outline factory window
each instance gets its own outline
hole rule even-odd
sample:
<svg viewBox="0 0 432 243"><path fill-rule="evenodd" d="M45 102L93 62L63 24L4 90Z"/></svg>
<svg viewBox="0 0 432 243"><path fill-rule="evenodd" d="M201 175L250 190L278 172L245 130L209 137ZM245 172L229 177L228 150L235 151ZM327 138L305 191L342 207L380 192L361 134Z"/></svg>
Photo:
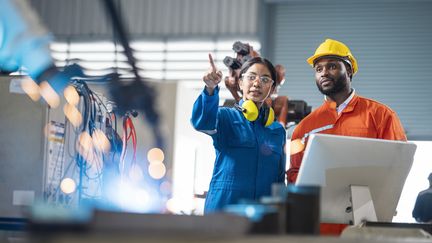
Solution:
<svg viewBox="0 0 432 243"><path fill-rule="evenodd" d="M208 69L209 65L208 60L208 53L212 53L218 67L225 73L227 73L227 69L222 61L225 56L234 56L234 52L232 48L233 43L239 39L226 40L228 39L208 40L168 40L159 41L137 40L131 42L131 46L134 51L134 56L137 61L137 66L142 76L152 79L159 80L196 80L202 77L204 71ZM103 75L115 71L126 76L132 75L121 45L115 44L109 41L96 42L56 42L51 45L52 54L58 66L64 66L73 63L78 63L83 67L87 75ZM260 51L260 43L254 40L240 40L243 42L248 43L253 46L254 50Z"/></svg>

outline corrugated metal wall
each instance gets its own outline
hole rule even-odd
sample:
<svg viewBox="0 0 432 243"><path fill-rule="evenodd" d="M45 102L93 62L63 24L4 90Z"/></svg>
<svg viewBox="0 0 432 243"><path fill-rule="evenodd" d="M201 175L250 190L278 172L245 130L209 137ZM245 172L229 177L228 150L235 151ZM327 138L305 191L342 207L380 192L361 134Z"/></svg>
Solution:
<svg viewBox="0 0 432 243"><path fill-rule="evenodd" d="M258 8L259 0L138 0L115 0L116 5L121 9L128 28L132 36L144 37L203 36L229 36L236 35L253 36L257 35ZM59 38L104 38L112 36L111 25L106 17L102 0L31 0L31 4L39 13L42 19L49 29Z"/></svg>
<svg viewBox="0 0 432 243"><path fill-rule="evenodd" d="M326 38L332 38L345 42L351 49L359 63L359 71L353 79L353 86L359 94L382 102L388 105L397 112L406 130L409 140L420 139L432 140L432 94L432 82L430 72L430 59L432 55L432 31L430 23L432 23L432 1L415 0L407 2L403 1L349 1L334 0L330 1L289 1L273 4L272 9L274 14L271 22L274 26L275 30L274 40L269 42L274 46L272 53L274 63L281 63L285 65L287 70L287 79L281 93L287 95L292 99L300 99L305 100L315 108L323 102L323 97L319 92L316 87L312 70L305 61Z"/></svg>

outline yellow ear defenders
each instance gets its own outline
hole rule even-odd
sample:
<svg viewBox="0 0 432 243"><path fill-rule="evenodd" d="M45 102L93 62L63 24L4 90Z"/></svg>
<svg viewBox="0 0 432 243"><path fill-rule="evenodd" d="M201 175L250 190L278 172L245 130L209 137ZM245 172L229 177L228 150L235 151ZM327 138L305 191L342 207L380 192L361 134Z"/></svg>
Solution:
<svg viewBox="0 0 432 243"><path fill-rule="evenodd" d="M241 105L235 104L235 107L241 111L247 120L252 122L253 121L257 120L257 119L259 115L259 111L257 107L254 102L250 100L245 100ZM262 108L262 109L264 113L264 118L262 122L265 127L266 127L272 124L274 120L275 116L274 114L274 110L265 103L263 103Z"/></svg>

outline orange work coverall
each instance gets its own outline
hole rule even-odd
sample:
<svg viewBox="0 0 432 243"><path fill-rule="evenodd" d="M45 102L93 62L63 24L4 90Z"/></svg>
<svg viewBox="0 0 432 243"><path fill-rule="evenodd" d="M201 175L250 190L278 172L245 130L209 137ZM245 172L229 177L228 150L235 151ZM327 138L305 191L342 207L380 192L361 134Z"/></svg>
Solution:
<svg viewBox="0 0 432 243"><path fill-rule="evenodd" d="M329 134L370 138L407 141L407 139L401 123L396 113L385 105L373 100L356 95L354 95L352 99L341 113L338 115L336 109L336 102L327 100L319 107L301 121L295 129L291 139L291 144L290 167L287 172L287 177L288 183L295 183L302 160L307 141L308 135L315 133Z"/></svg>

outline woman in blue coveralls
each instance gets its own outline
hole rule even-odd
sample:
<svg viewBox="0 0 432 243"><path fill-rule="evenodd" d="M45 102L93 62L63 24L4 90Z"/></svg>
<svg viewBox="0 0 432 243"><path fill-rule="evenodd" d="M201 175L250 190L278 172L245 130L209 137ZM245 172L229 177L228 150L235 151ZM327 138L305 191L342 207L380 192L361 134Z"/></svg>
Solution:
<svg viewBox="0 0 432 243"><path fill-rule="evenodd" d="M205 203L204 213L219 211L226 205L238 203L240 199L257 200L263 196L269 196L271 192L271 184L276 183L285 183L285 129L277 122L273 122L272 117L268 118L269 109L263 102L275 89L276 72L274 67L268 60L261 57L255 57L243 64L239 74L240 80L239 85L243 94L242 100L233 108L219 107L219 84L222 78L222 72L217 69L209 53L210 68L203 78L205 88L194 103L191 121L195 129L211 136L216 153L216 158L213 173ZM252 101L258 117L250 118L248 112L253 110L248 104Z"/></svg>

